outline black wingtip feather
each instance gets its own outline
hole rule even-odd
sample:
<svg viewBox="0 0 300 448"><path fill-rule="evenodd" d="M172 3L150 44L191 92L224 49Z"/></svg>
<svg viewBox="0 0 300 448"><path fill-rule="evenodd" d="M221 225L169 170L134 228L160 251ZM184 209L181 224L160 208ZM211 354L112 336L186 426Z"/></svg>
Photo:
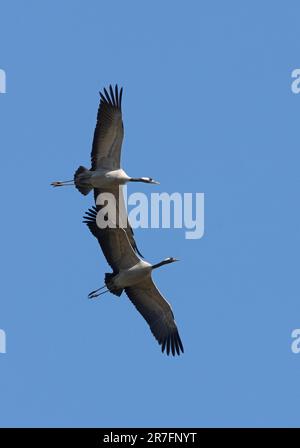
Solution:
<svg viewBox="0 0 300 448"><path fill-rule="evenodd" d="M102 102L107 103L107 101L105 97L102 93L103 92L98 92L100 93L100 97Z"/></svg>
<svg viewBox="0 0 300 448"><path fill-rule="evenodd" d="M170 334L167 339L167 345L166 350L168 356L170 352Z"/></svg>
<svg viewBox="0 0 300 448"><path fill-rule="evenodd" d="M120 106L119 106L121 110L122 101L123 87L121 87L119 95L119 102Z"/></svg>
<svg viewBox="0 0 300 448"><path fill-rule="evenodd" d="M177 340L179 344L180 350L181 348L182 353L184 353L184 350L182 342L178 332L177 333Z"/></svg>
<svg viewBox="0 0 300 448"><path fill-rule="evenodd" d="M112 101L114 107L117 107L116 100L115 98L113 89L111 85L109 86L110 94Z"/></svg>
<svg viewBox="0 0 300 448"><path fill-rule="evenodd" d="M83 217L83 223L88 224L92 224L96 222L97 212L96 206L95 208L94 206L90 208L86 211Z"/></svg>
<svg viewBox="0 0 300 448"><path fill-rule="evenodd" d="M100 98L102 103L104 103L121 110L121 106L123 89L121 86L120 91L117 84L116 84L114 89L111 84L110 84L108 89L104 88L103 87L103 92L99 91Z"/></svg>
<svg viewBox="0 0 300 448"><path fill-rule="evenodd" d="M118 90L118 86L116 83L115 88L115 95L117 107L120 108L119 99Z"/></svg>
<svg viewBox="0 0 300 448"><path fill-rule="evenodd" d="M112 107L113 105L112 101L106 89L105 87L103 90L106 98L106 102L108 102Z"/></svg>
<svg viewBox="0 0 300 448"><path fill-rule="evenodd" d="M171 345L172 355L175 356L175 339L174 335L172 335L171 340Z"/></svg>
<svg viewBox="0 0 300 448"><path fill-rule="evenodd" d="M168 335L165 339L161 340L159 340L159 344L161 344L161 351L164 352L165 350L167 355L170 355L170 352L174 357L176 354L179 355L184 352L183 344L182 344L178 331L175 332L175 333Z"/></svg>
<svg viewBox="0 0 300 448"><path fill-rule="evenodd" d="M177 355L180 355L180 350L178 342L178 338L176 334L174 337L174 342Z"/></svg>
<svg viewBox="0 0 300 448"><path fill-rule="evenodd" d="M90 209L85 213L92 216L95 216L96 215L96 211L94 210Z"/></svg>

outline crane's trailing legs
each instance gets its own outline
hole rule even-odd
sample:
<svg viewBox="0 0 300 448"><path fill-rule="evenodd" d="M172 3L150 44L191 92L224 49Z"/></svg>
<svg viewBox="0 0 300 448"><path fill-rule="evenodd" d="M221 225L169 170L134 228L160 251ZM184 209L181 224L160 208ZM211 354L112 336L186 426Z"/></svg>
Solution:
<svg viewBox="0 0 300 448"><path fill-rule="evenodd" d="M74 185L74 180L69 180L67 181L56 181L51 183L52 186L55 187L66 186L70 186Z"/></svg>
<svg viewBox="0 0 300 448"><path fill-rule="evenodd" d="M97 292L100 291L105 288L106 288L106 285L105 285L101 287L93 291L92 291L88 294L88 298L90 299L95 298L105 293L109 292L109 289L107 289L107 290L100 293Z"/></svg>

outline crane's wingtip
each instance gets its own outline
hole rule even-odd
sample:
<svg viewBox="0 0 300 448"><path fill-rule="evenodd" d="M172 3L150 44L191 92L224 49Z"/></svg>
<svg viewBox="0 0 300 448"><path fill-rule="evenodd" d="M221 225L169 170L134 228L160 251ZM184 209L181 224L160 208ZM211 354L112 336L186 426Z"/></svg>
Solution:
<svg viewBox="0 0 300 448"><path fill-rule="evenodd" d="M178 331L174 332L176 333L170 334L161 342L161 351L166 353L168 356L172 354L174 356L178 355L179 356L184 353L184 350L182 342L179 335Z"/></svg>

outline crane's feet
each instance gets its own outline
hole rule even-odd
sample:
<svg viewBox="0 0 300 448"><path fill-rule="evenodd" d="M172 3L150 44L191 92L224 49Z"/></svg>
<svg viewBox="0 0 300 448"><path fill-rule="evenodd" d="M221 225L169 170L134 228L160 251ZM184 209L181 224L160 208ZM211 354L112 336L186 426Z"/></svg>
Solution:
<svg viewBox="0 0 300 448"><path fill-rule="evenodd" d="M108 290L101 292L97 292L100 291L105 288L106 288L105 284L104 286L93 291L92 291L88 294L88 298L91 299L95 298L107 292L109 292L109 290Z"/></svg>
<svg viewBox="0 0 300 448"><path fill-rule="evenodd" d="M51 183L51 186L55 187L68 186L74 185L74 181L72 180L68 181L56 181Z"/></svg>

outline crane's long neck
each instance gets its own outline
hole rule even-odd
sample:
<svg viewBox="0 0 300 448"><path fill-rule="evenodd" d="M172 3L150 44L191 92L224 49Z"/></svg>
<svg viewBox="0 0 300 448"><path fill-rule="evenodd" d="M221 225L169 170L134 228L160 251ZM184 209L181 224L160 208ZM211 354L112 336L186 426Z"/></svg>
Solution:
<svg viewBox="0 0 300 448"><path fill-rule="evenodd" d="M168 264L171 262L168 260L164 260L156 264L152 265L152 270L160 267L166 264Z"/></svg>

